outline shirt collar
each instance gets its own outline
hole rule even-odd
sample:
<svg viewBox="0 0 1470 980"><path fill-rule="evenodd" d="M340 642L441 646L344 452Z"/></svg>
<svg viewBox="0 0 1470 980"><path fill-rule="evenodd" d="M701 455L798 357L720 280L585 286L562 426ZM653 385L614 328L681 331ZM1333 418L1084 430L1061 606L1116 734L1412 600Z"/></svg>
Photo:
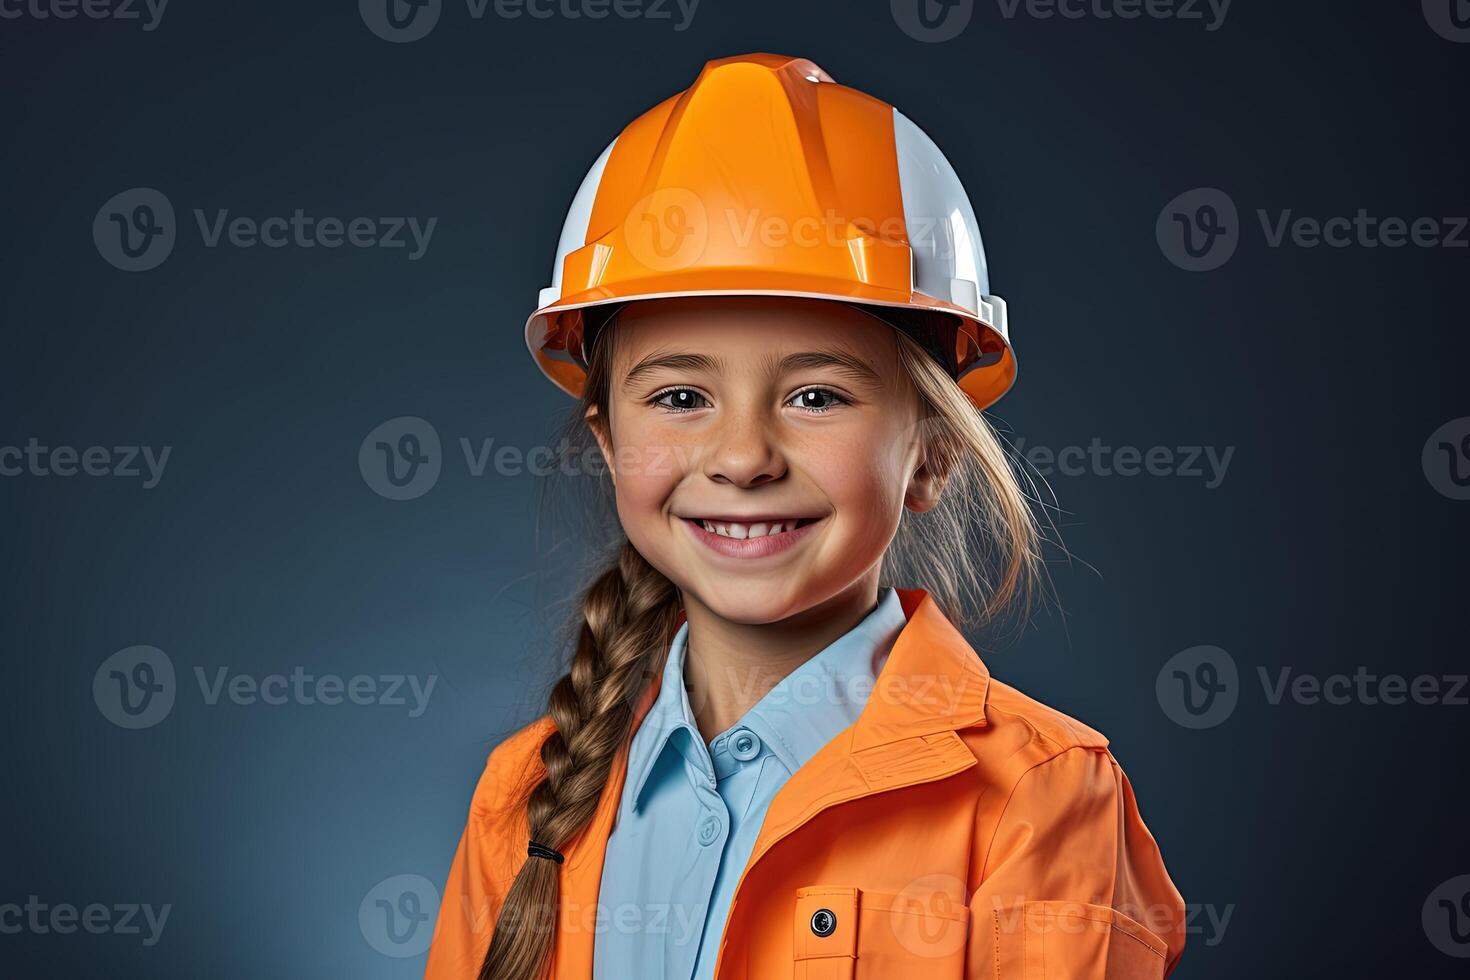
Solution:
<svg viewBox="0 0 1470 980"><path fill-rule="evenodd" d="M761 737L789 772L794 772L862 713L890 651L908 621L897 590L883 588L876 607L853 628L793 670L766 693L732 728L749 727ZM658 695L633 737L628 764L629 784L625 797L634 808L641 804L644 788L659 758L671 744L713 784L715 776L692 710L683 679L688 630L687 621L675 633L660 679Z"/></svg>

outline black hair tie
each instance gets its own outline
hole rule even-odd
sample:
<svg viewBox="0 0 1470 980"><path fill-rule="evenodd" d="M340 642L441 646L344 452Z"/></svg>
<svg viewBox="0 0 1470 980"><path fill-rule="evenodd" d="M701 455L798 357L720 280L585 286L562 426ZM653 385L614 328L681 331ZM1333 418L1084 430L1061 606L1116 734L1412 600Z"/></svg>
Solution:
<svg viewBox="0 0 1470 980"><path fill-rule="evenodd" d="M531 840L528 847L528 856L535 857L539 857L553 860L558 864L563 863L564 858L563 854L554 849Z"/></svg>

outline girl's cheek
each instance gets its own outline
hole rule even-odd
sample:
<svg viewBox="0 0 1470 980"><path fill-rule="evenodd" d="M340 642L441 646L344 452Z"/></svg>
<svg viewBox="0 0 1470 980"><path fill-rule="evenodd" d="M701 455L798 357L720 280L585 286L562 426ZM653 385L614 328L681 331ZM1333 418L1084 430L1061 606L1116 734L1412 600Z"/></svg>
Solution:
<svg viewBox="0 0 1470 980"><path fill-rule="evenodd" d="M614 436L617 481L616 488L618 497L641 510L660 508L670 492L687 474L698 453L698 446L692 444L688 435L657 425L626 426Z"/></svg>
<svg viewBox="0 0 1470 980"><path fill-rule="evenodd" d="M903 459L893 442L875 437L873 432L834 433L819 444L812 444L807 455L807 469L814 481L835 501L858 505L870 512L881 512L889 508L892 498L901 504L906 484L902 477Z"/></svg>

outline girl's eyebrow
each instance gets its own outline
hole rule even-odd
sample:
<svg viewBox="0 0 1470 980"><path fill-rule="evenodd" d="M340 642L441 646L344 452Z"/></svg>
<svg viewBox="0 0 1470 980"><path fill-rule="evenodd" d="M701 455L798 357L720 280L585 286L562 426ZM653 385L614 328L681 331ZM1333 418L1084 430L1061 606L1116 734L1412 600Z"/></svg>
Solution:
<svg viewBox="0 0 1470 980"><path fill-rule="evenodd" d="M623 382L625 387L633 387L645 375L664 369L719 373L722 366L720 359L697 353L684 353L662 354L656 352L639 361L626 375Z"/></svg>
<svg viewBox="0 0 1470 980"><path fill-rule="evenodd" d="M775 365L776 373L781 374L798 371L831 368L860 382L880 387L883 382L881 377L869 364L850 352L839 349L828 349L795 353L781 358Z"/></svg>
<svg viewBox="0 0 1470 980"><path fill-rule="evenodd" d="M878 373L862 359L845 350L828 349L817 351L806 351L786 355L771 363L772 373L777 376L792 372L831 368L860 382L878 386L882 386L882 380ZM634 387L644 376L662 369L704 372L718 374L724 369L721 359L698 353L654 353L640 360L626 375L623 382L625 387Z"/></svg>

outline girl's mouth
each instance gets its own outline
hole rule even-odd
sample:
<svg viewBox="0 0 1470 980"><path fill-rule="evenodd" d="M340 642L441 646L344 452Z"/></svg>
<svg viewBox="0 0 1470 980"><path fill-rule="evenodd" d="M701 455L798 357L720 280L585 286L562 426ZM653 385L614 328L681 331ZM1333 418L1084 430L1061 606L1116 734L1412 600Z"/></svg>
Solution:
<svg viewBox="0 0 1470 980"><path fill-rule="evenodd" d="M729 557L744 558L766 557L788 549L810 533L810 529L824 518L798 517L768 517L764 519L739 521L715 517L704 518L680 518L696 539L715 552Z"/></svg>

